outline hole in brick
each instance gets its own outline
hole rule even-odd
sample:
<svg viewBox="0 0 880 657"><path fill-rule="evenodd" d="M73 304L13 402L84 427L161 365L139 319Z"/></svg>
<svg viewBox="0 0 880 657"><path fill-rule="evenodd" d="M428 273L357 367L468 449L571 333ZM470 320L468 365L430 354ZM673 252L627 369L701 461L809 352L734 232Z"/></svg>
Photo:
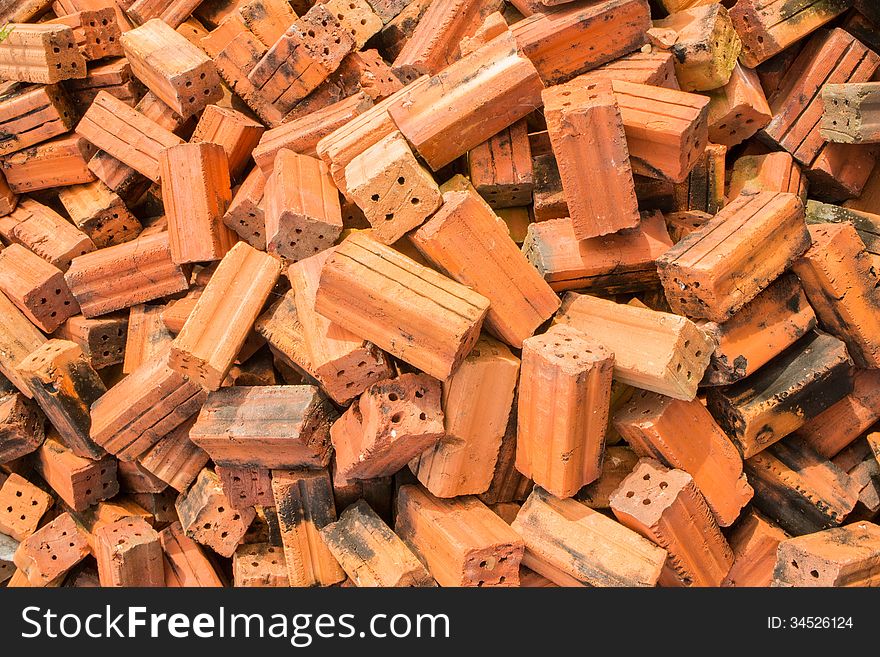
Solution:
<svg viewBox="0 0 880 657"><path fill-rule="evenodd" d="M810 574L813 578L819 578L819 574L817 570L812 570L811 569Z"/></svg>
<svg viewBox="0 0 880 657"><path fill-rule="evenodd" d="M483 580L479 580L477 584L478 587L483 587L485 583Z"/></svg>
<svg viewBox="0 0 880 657"><path fill-rule="evenodd" d="M680 372L682 368L682 366L679 362L676 367L676 372Z"/></svg>
<svg viewBox="0 0 880 657"><path fill-rule="evenodd" d="M20 518L20 520L25 520L26 518L26 516L25 515L21 515Z"/></svg>
<svg viewBox="0 0 880 657"><path fill-rule="evenodd" d="M417 389L415 392L415 397L419 398L423 397L424 393L424 390L420 389Z"/></svg>
<svg viewBox="0 0 880 657"><path fill-rule="evenodd" d="M646 498L642 502L643 505L649 505L651 504L651 500Z"/></svg>
<svg viewBox="0 0 880 657"><path fill-rule="evenodd" d="M647 481L650 480L650 474L646 474L643 476L643 480Z"/></svg>
<svg viewBox="0 0 880 657"><path fill-rule="evenodd" d="M312 30L308 30L308 32L307 33L309 37L315 37L315 32Z"/></svg>
<svg viewBox="0 0 880 657"><path fill-rule="evenodd" d="M411 202L413 205L417 205L420 203L420 199L416 197L411 198Z"/></svg>
<svg viewBox="0 0 880 657"><path fill-rule="evenodd" d="M16 491L16 497L22 497L23 493L20 491Z"/></svg>
<svg viewBox="0 0 880 657"><path fill-rule="evenodd" d="M419 418L420 420L425 421L427 418L426 414L424 413L420 413Z"/></svg>
<svg viewBox="0 0 880 657"><path fill-rule="evenodd" d="M72 542L70 542L69 545L69 547L73 547L76 545Z"/></svg>
<svg viewBox="0 0 880 657"><path fill-rule="evenodd" d="M203 526L204 529L207 530L211 528L211 524L209 523L205 523Z"/></svg>
<svg viewBox="0 0 880 657"><path fill-rule="evenodd" d="M58 556L53 554L51 557L51 558L53 561L57 560Z"/></svg>
<svg viewBox="0 0 880 657"><path fill-rule="evenodd" d="M631 498L635 495L634 491L629 491L625 494L627 498Z"/></svg>
<svg viewBox="0 0 880 657"><path fill-rule="evenodd" d="M224 539L228 537L228 532L225 531L221 533L221 538Z"/></svg>
<svg viewBox="0 0 880 657"><path fill-rule="evenodd" d="M661 489L665 489L668 487L668 483L664 481L659 482L659 486Z"/></svg>
<svg viewBox="0 0 880 657"><path fill-rule="evenodd" d="M393 220L394 216L394 214L392 213L387 213L385 216L385 220L388 221Z"/></svg>
<svg viewBox="0 0 880 657"><path fill-rule="evenodd" d="M252 563L252 567L258 567L259 563L255 561L253 562Z"/></svg>
<svg viewBox="0 0 880 657"><path fill-rule="evenodd" d="M36 500L32 500L31 505L32 506L37 506L38 502Z"/></svg>
<svg viewBox="0 0 880 657"><path fill-rule="evenodd" d="M402 418L402 414L400 413L396 413L391 416L391 422L394 423L399 423Z"/></svg>
<svg viewBox="0 0 880 657"><path fill-rule="evenodd" d="M87 489L85 493L87 494L85 495L89 495L93 492L92 491L91 489Z"/></svg>
<svg viewBox="0 0 880 657"><path fill-rule="evenodd" d="M237 513L235 514L234 514L232 519L235 521L237 521L240 519L240 515Z"/></svg>

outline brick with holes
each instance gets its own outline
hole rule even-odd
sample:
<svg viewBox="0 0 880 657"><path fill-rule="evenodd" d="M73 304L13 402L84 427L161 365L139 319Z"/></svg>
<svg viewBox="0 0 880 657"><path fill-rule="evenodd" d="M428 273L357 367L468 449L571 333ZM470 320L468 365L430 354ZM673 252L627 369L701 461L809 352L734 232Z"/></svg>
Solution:
<svg viewBox="0 0 880 657"><path fill-rule="evenodd" d="M59 85L39 85L17 84L4 91L0 96L0 129L3 133L3 138L0 142L0 154L4 155L21 150L65 133L75 125L76 117L71 101L63 88Z"/></svg>
<svg viewBox="0 0 880 657"><path fill-rule="evenodd" d="M69 513L63 513L55 519L21 542L14 555L14 563L27 581L27 586L36 587L56 586L68 571L90 554L90 550L86 532L80 528Z"/></svg>
<svg viewBox="0 0 880 657"><path fill-rule="evenodd" d="M808 183L799 166L788 152L781 151L762 155L749 155L738 158L730 172L728 183L727 198L732 201L741 194L755 194L763 191L792 193L797 195L806 202Z"/></svg>
<svg viewBox="0 0 880 657"><path fill-rule="evenodd" d="M0 284L0 332L0 372L27 398L31 399L32 395L24 379L15 369L19 362L44 343L46 338L29 318L18 308L16 303L7 296L8 292Z"/></svg>
<svg viewBox="0 0 880 657"><path fill-rule="evenodd" d="M324 317L316 312L315 303L322 267L333 251L329 249L288 266L287 273L295 300L297 318L302 327L302 334L310 365L309 370L321 384L325 392L338 403L345 403L360 394L371 385L392 376L392 369L388 357L375 346Z"/></svg>
<svg viewBox="0 0 880 657"><path fill-rule="evenodd" d="M44 429L45 417L32 401L19 392L14 392L0 397L0 464L15 460L33 452L39 447L45 436Z"/></svg>
<svg viewBox="0 0 880 657"><path fill-rule="evenodd" d="M709 362L714 346L710 339L692 322L684 317L629 305L619 304L596 297L569 292L565 296L555 322L572 326L602 344L614 354L614 377L620 382L682 400L689 401L695 397L697 387Z"/></svg>
<svg viewBox="0 0 880 657"><path fill-rule="evenodd" d="M0 169L10 190L18 194L36 192L53 188L91 182L95 180L95 176L88 168L89 160L97 150L89 141L77 134L70 133L7 156L0 161Z"/></svg>
<svg viewBox="0 0 880 657"><path fill-rule="evenodd" d="M120 197L99 180L92 183L63 188L59 192L59 198L76 226L89 237L98 249L130 241L136 238L142 229L140 222L129 210Z"/></svg>
<svg viewBox="0 0 880 657"><path fill-rule="evenodd" d="M265 206L264 195L266 183L266 179L259 167L254 167L236 191L223 218L223 223L231 230L237 234L239 238L259 250L267 249L265 223Z"/></svg>
<svg viewBox="0 0 880 657"><path fill-rule="evenodd" d="M530 338L523 343L523 358L518 401L517 470L557 497L571 497L582 487L599 477L603 457L605 432L607 427L614 356L603 346L571 326L557 326L547 333ZM546 397L548 386L556 392L551 400Z"/></svg>
<svg viewBox="0 0 880 657"><path fill-rule="evenodd" d="M804 205L795 194L764 192L750 196L741 196L725 208L710 222L690 234L657 259L658 272L671 308L680 314L723 322L755 297L786 269L810 246L810 235L804 220Z"/></svg>
<svg viewBox="0 0 880 657"><path fill-rule="evenodd" d="M614 427L640 457L655 457L668 466L677 468L689 473L708 504L718 524L725 527L731 525L754 494L743 472L742 458L731 440L718 425L700 401L685 402L645 391L637 391L629 402L613 415Z"/></svg>
<svg viewBox="0 0 880 657"><path fill-rule="evenodd" d="M158 533L142 519L131 518L122 520L103 526L95 532L96 556L101 587L163 587L165 583L163 553Z"/></svg>
<svg viewBox="0 0 880 657"><path fill-rule="evenodd" d="M465 496L447 500L438 499L417 485L405 485L398 490L395 532L420 558L439 585L476 587L489 586L516 586L519 582L519 568L524 548L523 539L499 517L475 497Z"/></svg>
<svg viewBox="0 0 880 657"><path fill-rule="evenodd" d="M240 545L233 556L233 578L235 587L282 587L286 588L290 586L283 548L266 543L253 543Z"/></svg>
<svg viewBox="0 0 880 657"><path fill-rule="evenodd" d="M78 306L64 280L63 272L24 247L18 244L14 244L0 251L0 289L19 309L32 322L46 333L51 333L67 319L78 313Z"/></svg>
<svg viewBox="0 0 880 657"><path fill-rule="evenodd" d="M204 53L162 20L154 18L136 29L128 31L121 38L126 57L130 63L133 73L162 101L180 115L185 118L201 112L206 106L219 100L222 96L220 79L213 61Z"/></svg>
<svg viewBox="0 0 880 657"><path fill-rule="evenodd" d="M734 563L721 586L727 587L766 587L772 584L778 545L790 537L782 529L755 510L750 508L736 524L728 535L728 541L734 553Z"/></svg>
<svg viewBox="0 0 880 657"><path fill-rule="evenodd" d="M835 528L782 541L779 545L776 564L773 574L773 585L792 587L864 587L877 586L880 581L878 570L880 563L880 527L871 522L861 521L839 528Z"/></svg>
<svg viewBox="0 0 880 657"><path fill-rule="evenodd" d="M770 122L773 116L756 72L737 63L733 69L730 79L725 85L710 92L710 102L708 108L709 139L714 143L732 147L752 137Z"/></svg>
<svg viewBox="0 0 880 657"><path fill-rule="evenodd" d="M729 572L734 560L734 555L709 508L690 475L681 470L666 468L656 460L643 458L611 497L610 504L616 518L623 524L667 550L668 556L659 583L663 586L719 586Z"/></svg>
<svg viewBox="0 0 880 657"><path fill-rule="evenodd" d="M880 282L874 264L854 226L845 222L844 224L815 224L808 226L812 244L802 258L795 263L793 269L800 279L806 294L824 328L844 341L855 363L861 367L880 367L880 343L878 336L876 308L880 305Z"/></svg>
<svg viewBox="0 0 880 657"><path fill-rule="evenodd" d="M393 474L413 458L438 441L443 435L443 412L440 405L440 383L425 374L403 374L398 378L374 384L332 425L330 434L336 453L336 464L338 475L346 479L366 479Z"/></svg>
<svg viewBox="0 0 880 657"><path fill-rule="evenodd" d="M72 258L94 251L95 246L88 236L70 224L67 220L50 208L30 198L22 198L14 211L0 221L0 234L7 242L21 244L64 272L70 267Z"/></svg>
<svg viewBox="0 0 880 657"><path fill-rule="evenodd" d="M374 238L386 244L393 244L407 232L419 226L441 206L442 200L439 188L430 173L419 165L401 134L394 132L368 148L350 162L344 171L348 194L362 210L373 228L371 232Z"/></svg>
<svg viewBox="0 0 880 657"><path fill-rule="evenodd" d="M56 337L74 342L79 345L90 364L96 370L120 363L124 360L128 321L127 313L122 313L91 319L78 315L69 319L53 333Z"/></svg>
<svg viewBox="0 0 880 657"><path fill-rule="evenodd" d="M116 460L110 456L95 460L78 456L50 435L35 454L35 469L69 507L77 511L83 511L97 502L114 497L119 491Z"/></svg>
<svg viewBox="0 0 880 657"><path fill-rule="evenodd" d="M112 7L96 8L74 12L46 21L47 25L65 25L70 27L73 31L77 46L84 58L89 62L111 57L120 57L123 53L120 38L122 33L120 24L117 20L115 11Z"/></svg>
<svg viewBox="0 0 880 657"><path fill-rule="evenodd" d="M216 464L215 471L220 479L224 491L231 504L237 508L246 508L252 506L272 506L274 503L271 486L271 473L269 469L260 467L241 467Z"/></svg>
<svg viewBox="0 0 880 657"><path fill-rule="evenodd" d="M216 105L208 105L202 113L191 138L191 143L207 142L222 145L227 155L230 175L233 180L238 180L250 159L251 153L258 143L265 129L263 125L238 111Z"/></svg>
<svg viewBox="0 0 880 657"><path fill-rule="evenodd" d="M200 544L208 546L222 556L231 557L255 515L253 508L237 509L231 505L222 488L219 478L212 469L204 468L190 489L179 497L175 506L182 525L188 536Z"/></svg>
<svg viewBox="0 0 880 657"><path fill-rule="evenodd" d="M50 495L17 474L12 472L0 488L0 532L7 535L20 542L36 531L43 516L53 504L54 500Z"/></svg>
<svg viewBox="0 0 880 657"><path fill-rule="evenodd" d="M268 250L292 262L296 262L332 246L339 236L343 227L338 192L329 174L326 165L320 160L283 149L276 154L272 174L267 176L264 194L265 227Z"/></svg>
<svg viewBox="0 0 880 657"><path fill-rule="evenodd" d="M0 75L3 79L42 84L52 84L61 80L85 77L87 71L85 59L77 46L77 38L72 28L65 25L9 23L6 28L8 33L0 45Z"/></svg>

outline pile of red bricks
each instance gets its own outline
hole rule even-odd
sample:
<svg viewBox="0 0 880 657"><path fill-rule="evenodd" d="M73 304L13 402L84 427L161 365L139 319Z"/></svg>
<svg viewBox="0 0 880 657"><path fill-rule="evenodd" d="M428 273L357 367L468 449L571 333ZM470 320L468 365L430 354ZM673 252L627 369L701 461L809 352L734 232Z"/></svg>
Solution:
<svg viewBox="0 0 880 657"><path fill-rule="evenodd" d="M880 418L880 84L880 12L874 0L655 0L251 0L0 0L0 239L0 579L8 586L762 586L880 585L880 433L870 433Z"/></svg>

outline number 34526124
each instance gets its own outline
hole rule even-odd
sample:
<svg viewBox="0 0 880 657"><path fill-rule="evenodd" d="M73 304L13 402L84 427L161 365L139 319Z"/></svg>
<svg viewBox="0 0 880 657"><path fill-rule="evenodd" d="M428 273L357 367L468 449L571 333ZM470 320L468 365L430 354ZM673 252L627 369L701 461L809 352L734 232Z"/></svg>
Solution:
<svg viewBox="0 0 880 657"><path fill-rule="evenodd" d="M792 617L786 618L774 617L768 618L768 627L771 629L850 629L854 626L852 617L808 616L803 617Z"/></svg>

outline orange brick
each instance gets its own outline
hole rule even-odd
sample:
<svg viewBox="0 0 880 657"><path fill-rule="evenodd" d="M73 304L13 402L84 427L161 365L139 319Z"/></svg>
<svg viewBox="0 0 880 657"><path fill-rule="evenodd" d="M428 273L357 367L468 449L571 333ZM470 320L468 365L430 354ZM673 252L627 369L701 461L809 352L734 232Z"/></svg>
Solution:
<svg viewBox="0 0 880 657"><path fill-rule="evenodd" d="M41 346L46 340L45 336L41 333L25 314L21 312L15 303L5 295L9 293L1 285L0 287L5 293L0 292L0 372L5 377L27 398L31 398L32 394L29 389L25 380L16 370L17 365L32 352ZM0 263L4 259L0 255ZM1 273L4 265L0 265ZM28 257L25 262L31 261Z"/></svg>
<svg viewBox="0 0 880 657"><path fill-rule="evenodd" d="M511 30L522 53L532 61L546 84L555 84L634 51L646 43L645 33L651 26L649 5L642 0L606 0L585 6L575 5L548 8L513 25Z"/></svg>
<svg viewBox="0 0 880 657"><path fill-rule="evenodd" d="M704 317L722 323L755 297L774 279L792 264L809 246L809 234L805 227L803 202L793 194L765 192L749 196L740 196L703 227L689 235L657 259L659 273L671 308L677 312L693 317Z"/></svg>
<svg viewBox="0 0 880 657"><path fill-rule="evenodd" d="M357 587L434 587L434 580L420 561L406 545L364 501L360 500L342 513L337 521L327 525L320 530L321 539Z"/></svg>
<svg viewBox="0 0 880 657"><path fill-rule="evenodd" d="M12 473L0 487L0 531L19 542L23 541L37 530L41 519L54 502L53 497L17 474Z"/></svg>
<svg viewBox="0 0 880 657"><path fill-rule="evenodd" d="M198 543L209 547L222 556L231 557L254 517L255 512L252 508L244 509L236 509L229 502L223 491L218 476L211 470L205 467L189 490L178 498L176 505L181 524L187 535Z"/></svg>
<svg viewBox="0 0 880 657"><path fill-rule="evenodd" d="M232 505L238 508L246 508L252 506L272 506L274 503L271 486L271 472L266 468L250 466L227 466L217 465L214 470L220 479L224 492Z"/></svg>
<svg viewBox="0 0 880 657"><path fill-rule="evenodd" d="M518 471L515 466L517 429L517 411L515 403L511 410L495 462L495 466L491 481L487 490L478 496L481 501L488 505L493 504L525 500L533 489L533 482Z"/></svg>
<svg viewBox="0 0 880 657"><path fill-rule="evenodd" d="M162 153L168 148L183 143L168 127L164 126L106 92L102 91L97 96L76 128L77 132L111 156L154 181L158 181L160 176L160 168L159 164ZM106 176L98 176L106 182Z"/></svg>
<svg viewBox="0 0 880 657"><path fill-rule="evenodd" d="M621 445L612 445L605 448L601 474L598 479L585 486L575 495L574 499L592 509L610 509L609 502L611 495L636 466L639 456L627 446Z"/></svg>
<svg viewBox="0 0 880 657"><path fill-rule="evenodd" d="M638 227L610 235L580 241L576 240L570 219L557 219L530 224L523 248L525 255L554 290L558 292L573 289L604 291L610 293L635 292L657 283L655 259L672 246L662 215L658 213L645 213Z"/></svg>
<svg viewBox="0 0 880 657"><path fill-rule="evenodd" d="M420 265L363 233L355 233L346 238L336 249L324 265L315 303L316 310L325 317L436 378L443 380L454 371L476 342L489 302L482 296L434 271Z"/></svg>
<svg viewBox="0 0 880 657"><path fill-rule="evenodd" d="M489 331L518 349L527 338L559 308L559 301L550 287L528 263L525 257L509 237L507 227L477 195L465 192L446 192L443 196L443 207L410 237L414 243L429 260L460 283L485 296L490 302L485 324Z"/></svg>
<svg viewBox="0 0 880 657"><path fill-rule="evenodd" d="M336 465L338 476L347 479L366 479L393 474L422 452L431 447L443 436L443 413L440 403L440 387L438 382L423 374L403 374L398 378L373 385L332 425L330 434L336 453Z"/></svg>
<svg viewBox="0 0 880 657"><path fill-rule="evenodd" d="M371 385L392 376L391 366L385 354L369 343L317 313L314 307L322 268L333 250L328 250L290 265L287 270L295 300L297 317L302 327L302 336L308 359L308 370L320 383L325 392L339 403L344 403L360 394Z"/></svg>
<svg viewBox="0 0 880 657"><path fill-rule="evenodd" d="M283 363L285 367L295 370L295 384L305 380L304 375L315 378L315 371L305 341L302 324L299 320L293 292L289 290L267 309L255 322L255 329L268 343L276 364Z"/></svg>
<svg viewBox="0 0 880 657"><path fill-rule="evenodd" d="M297 16L290 4L284 0L250 0L232 3L235 7L232 15L239 17L245 26L266 44L273 44L282 36L289 26L297 20Z"/></svg>
<svg viewBox="0 0 880 657"><path fill-rule="evenodd" d="M248 79L263 97L270 99L270 104L283 115L287 113L338 68L343 57L354 49L355 43L350 33L324 5L317 4L290 26L282 37L269 49L248 74Z"/></svg>
<svg viewBox="0 0 880 657"><path fill-rule="evenodd" d="M548 89L542 93L549 134L556 159L575 235L580 240L598 236L637 226L639 221L638 207L622 119L610 87L610 83L597 81L587 84L575 82Z"/></svg>
<svg viewBox="0 0 880 657"><path fill-rule="evenodd" d="M504 344L483 336L453 376L444 383L442 405L444 416L445 434L441 440L412 460L409 467L422 484L434 495L444 498L485 493L491 485L508 420L510 416L519 369L519 361Z"/></svg>
<svg viewBox="0 0 880 657"><path fill-rule="evenodd" d="M95 176L88 168L88 162L95 152L95 148L84 138L76 134L68 134L10 155L0 160L0 171L5 177L7 184L11 191L18 194L38 191L47 189L91 182L95 180Z"/></svg>
<svg viewBox="0 0 880 657"><path fill-rule="evenodd" d="M89 554L89 546L86 533L79 527L69 513L63 513L19 544L14 556L14 563L28 582L24 586L41 587L54 586L53 582L59 580L72 568Z"/></svg>
<svg viewBox="0 0 880 657"><path fill-rule="evenodd" d="M870 369L856 369L853 374L853 388L851 392L819 414L809 420L794 433L811 446L817 453L826 458L833 457L866 431L880 418L880 373Z"/></svg>
<svg viewBox="0 0 880 657"><path fill-rule="evenodd" d="M784 274L724 323L709 322L702 325L702 329L711 335L717 345L703 381L703 385L726 385L747 377L765 365L813 329L816 325L816 317L804 294L803 289L792 274Z"/></svg>
<svg viewBox="0 0 880 657"><path fill-rule="evenodd" d="M71 28L79 51L87 61L100 60L107 57L118 57L123 54L120 39L122 32L116 17L116 11L111 7L79 11L60 16L44 23L51 25L63 25Z"/></svg>
<svg viewBox="0 0 880 657"><path fill-rule="evenodd" d="M84 114L99 92L103 90L132 106L136 105L144 88L133 74L126 58L118 57L102 62L96 62L89 68L87 76L83 79L68 81L66 87L78 116Z"/></svg>
<svg viewBox="0 0 880 657"><path fill-rule="evenodd" d="M806 0L795 5L764 0L741 0L730 10L730 17L743 42L742 61L746 66L754 67L782 51L847 10L850 4L839 0Z"/></svg>
<svg viewBox="0 0 880 657"><path fill-rule="evenodd" d="M35 469L69 507L76 511L83 511L97 502L114 497L119 491L119 483L117 479L117 461L108 455L98 460L93 460L79 456L50 436L35 454Z"/></svg>
<svg viewBox="0 0 880 657"><path fill-rule="evenodd" d="M858 522L839 528L830 529L805 536L791 538L780 543L776 565L773 575L775 586L812 587L863 587L876 586L878 582L877 568L880 561L880 527L870 522Z"/></svg>
<svg viewBox="0 0 880 657"><path fill-rule="evenodd" d="M722 585L729 587L769 587L773 580L773 572L776 562L777 549L780 543L790 538L783 530L752 509L748 511L734 527L728 538L731 548L734 553L734 563Z"/></svg>
<svg viewBox="0 0 880 657"><path fill-rule="evenodd" d="M727 198L732 201L741 194L756 194L762 192L780 192L796 194L805 202L807 194L807 180L802 174L801 170L790 154L781 151L763 155L744 156L737 159L731 172L728 185Z"/></svg>
<svg viewBox="0 0 880 657"><path fill-rule="evenodd" d="M655 460L643 458L612 496L610 504L616 518L622 523L667 550L668 556L659 581L662 586L719 586L729 572L734 560L733 552L720 530L704 498L694 484L693 478L682 470L668 469Z"/></svg>
<svg viewBox="0 0 880 657"><path fill-rule="evenodd" d="M0 154L4 155L18 151L63 134L74 127L76 118L70 99L61 85L35 85L17 84L0 95L0 127L5 135L0 148Z"/></svg>
<svg viewBox="0 0 880 657"><path fill-rule="evenodd" d="M267 177L264 194L265 227L268 250L293 263L301 260L333 245L343 229L338 193L324 163L318 159L302 155L283 149L275 156L273 172Z"/></svg>
<svg viewBox="0 0 880 657"><path fill-rule="evenodd" d="M875 309L880 302L875 286L878 281L870 258L854 227L848 224L814 224L808 228L814 244L794 266L795 272L801 280L804 290L824 328L844 340L855 363L861 367L877 367L880 362L880 345L875 327Z"/></svg>
<svg viewBox="0 0 880 657"><path fill-rule="evenodd" d="M210 143L193 144L183 144L166 149L160 157L160 174L163 181L162 196L168 219L171 254L175 264L219 260L235 245L236 237L221 221L232 199L228 161L222 145Z"/></svg>
<svg viewBox="0 0 880 657"><path fill-rule="evenodd" d="M284 148L313 158L317 155L316 146L320 140L353 119L373 105L371 100L365 93L358 93L354 95L292 120L265 132L253 152L254 160L266 176L272 173L276 154Z"/></svg>
<svg viewBox="0 0 880 657"><path fill-rule="evenodd" d="M656 49L652 49L649 53L638 51L614 60L592 70L572 80L578 82L588 80L592 82L598 79L607 80L621 80L635 83L680 90L675 70L673 53Z"/></svg>
<svg viewBox="0 0 880 657"><path fill-rule="evenodd" d="M126 32L122 37L122 44L133 73L162 101L185 119L200 112L207 106L223 97L216 66L204 53L162 20L154 18L138 28Z"/></svg>
<svg viewBox="0 0 880 657"><path fill-rule="evenodd" d="M336 520L333 491L328 472L324 470L298 470L294 471L273 471L272 476L272 486L287 566L290 586L299 587L328 586L343 581L346 575L320 536L320 530Z"/></svg>
<svg viewBox="0 0 880 657"><path fill-rule="evenodd" d="M92 405L91 414L91 438L117 457L127 460L135 459L199 411L207 395L197 383L168 367L168 351L166 350L145 362Z"/></svg>
<svg viewBox="0 0 880 657"><path fill-rule="evenodd" d="M473 149L468 153L469 177L477 192L495 209L514 207L528 205L532 202L533 175L531 150L528 138L528 127L525 120L521 120L506 128Z"/></svg>
<svg viewBox="0 0 880 657"><path fill-rule="evenodd" d="M615 80L612 85L623 123L633 170L635 174L682 183L703 153L708 142L708 98L697 94Z"/></svg>
<svg viewBox="0 0 880 657"><path fill-rule="evenodd" d="M614 354L614 379L624 383L686 401L693 399L712 352L713 344L694 323L684 317L609 301L586 295L580 295L570 292L565 295L557 322L574 327L603 345Z"/></svg>
<svg viewBox="0 0 880 657"><path fill-rule="evenodd" d="M877 120L878 94L880 83L869 82L867 83L829 84L824 86L822 92L824 110L821 125L820 133L826 140L842 143L880 143L880 131Z"/></svg>
<svg viewBox="0 0 880 657"><path fill-rule="evenodd" d="M831 459L832 463L847 473L858 492L858 502L855 508L848 518L851 522L874 517L880 509L880 486L876 480L880 475L880 466L873 456L872 450L867 440L857 439Z"/></svg>
<svg viewBox="0 0 880 657"><path fill-rule="evenodd" d="M196 419L192 417L161 438L138 457L142 467L179 492L185 492L189 486L196 478L201 470L209 462L209 456L189 439L189 433Z"/></svg>
<svg viewBox="0 0 880 657"><path fill-rule="evenodd" d="M125 4L129 5L125 12L136 24L141 25L154 18L158 18L172 27L177 28L195 9L201 3L196 0L126 0Z"/></svg>
<svg viewBox="0 0 880 657"><path fill-rule="evenodd" d="M96 248L103 248L130 241L136 238L142 229L140 222L131 213L118 195L111 191L101 180L91 183L64 188L59 191L59 199L64 206L77 228L88 236Z"/></svg>
<svg viewBox="0 0 880 657"><path fill-rule="evenodd" d="M159 534L142 519L124 519L102 527L96 531L96 555L101 587L162 587L165 583L164 565Z"/></svg>
<svg viewBox="0 0 880 657"><path fill-rule="evenodd" d="M494 39L484 47L459 60L428 80L419 80L402 91L388 107L388 112L400 131L431 168L436 171L541 106L540 94L543 86L535 68L529 60L520 55L513 35L505 34ZM454 97L445 91L452 88L458 90Z"/></svg>
<svg viewBox="0 0 880 657"><path fill-rule="evenodd" d="M460 58L462 54L460 47L462 39L473 34L486 16L500 9L503 3L496 0L456 0L452 2L432 2L419 20L412 33L394 60L393 68L396 74L408 83L423 74L436 74Z"/></svg>
<svg viewBox="0 0 880 657"><path fill-rule="evenodd" d="M257 386L253 387L231 387L211 393L201 411L195 425L190 431L190 439L209 454L214 462L223 466L292 469L303 467L321 468L329 464L330 424L335 414L328 401L314 386Z"/></svg>
<svg viewBox="0 0 880 657"><path fill-rule="evenodd" d="M165 569L173 572L174 576L181 586L188 587L222 587L222 582L220 578L198 544L187 536L179 522L174 522L159 533L159 539L166 558Z"/></svg>
<svg viewBox="0 0 880 657"><path fill-rule="evenodd" d="M35 400L59 433L62 442L78 456L90 459L100 459L105 451L89 437L91 421L90 405L107 392L103 382L88 362L79 346L67 340L51 339L18 363L17 370L25 381Z"/></svg>
<svg viewBox="0 0 880 657"><path fill-rule="evenodd" d="M77 38L72 29L65 25L13 23L9 22L7 27L8 35L0 45L0 75L3 79L43 84L52 84L62 80L85 77L86 73L86 61L77 47Z"/></svg>
<svg viewBox="0 0 880 657"><path fill-rule="evenodd" d="M750 138L771 122L772 114L756 72L737 63L727 84L710 92L710 102L708 108L709 138L712 142L730 147L738 144Z"/></svg>
<svg viewBox="0 0 880 657"><path fill-rule="evenodd" d="M267 49L256 37L241 24L240 29L228 42L221 42L215 56L215 65L219 74L233 92L244 100L247 104L260 118L264 123L271 127L278 127L282 122L284 113L273 105L249 79L248 75L266 53ZM227 21L224 25L228 23L234 25L237 21ZM213 32L221 32L222 26ZM213 49L208 47L209 52Z"/></svg>
<svg viewBox="0 0 880 657"><path fill-rule="evenodd" d="M231 179L236 180L240 178L253 150L258 143L265 129L262 125L238 111L210 104L201 115L191 138L191 143L213 143L222 146L227 156Z"/></svg>
<svg viewBox="0 0 880 657"><path fill-rule="evenodd" d="M264 196L266 179L259 167L254 167L246 177L233 196L228 208L223 217L223 223L242 240L259 250L266 250L265 211L265 205Z"/></svg>
<svg viewBox="0 0 880 657"><path fill-rule="evenodd" d="M395 531L420 558L440 586L516 586L524 547L522 539L502 520L476 498L468 496L447 500L437 498L417 486L407 485L398 491Z"/></svg>
<svg viewBox="0 0 880 657"><path fill-rule="evenodd" d="M79 345L90 365L97 370L122 362L124 358L128 318L126 314L122 314L93 319L84 318L80 315L74 316L57 329L54 335L59 338L71 341Z"/></svg>
<svg viewBox="0 0 880 657"><path fill-rule="evenodd" d="M130 308L127 334L125 340L125 357L122 370L124 374L129 374L138 368L141 364L150 360L168 346L174 337L167 330L161 318L162 307L139 304Z"/></svg>
<svg viewBox="0 0 880 657"><path fill-rule="evenodd" d="M556 498L537 486L524 504L513 523L513 529L522 536L525 544L524 565L561 586L609 587L613 586L652 587L657 584L667 555L666 551L628 528L574 500Z"/></svg>
<svg viewBox="0 0 880 657"><path fill-rule="evenodd" d="M851 513L858 500L860 488L842 469L820 456L809 446L795 437L790 437L753 456L745 461L746 474L755 491L753 502L754 506L790 534L796 536L815 532L842 524L847 515Z"/></svg>
<svg viewBox="0 0 880 657"><path fill-rule="evenodd" d="M420 225L439 208L442 202L439 189L430 172L419 165L405 140L399 132L393 132L354 158L344 170L348 196L359 206L374 229L370 232L376 239L387 244L392 244L401 238L404 234Z"/></svg>
<svg viewBox="0 0 880 657"><path fill-rule="evenodd" d="M518 402L517 469L553 495L563 498L572 496L582 487L598 478L601 472L610 396L611 377L614 360L613 354L576 329L561 325L545 334L530 338L523 343L523 359ZM551 399L543 393L553 390Z"/></svg>
<svg viewBox="0 0 880 657"><path fill-rule="evenodd" d="M280 273L280 262L272 257L257 251L245 243L238 243L224 257L200 298L185 325L172 344L169 365L182 374L190 376L209 390L218 389L240 351Z"/></svg>
<svg viewBox="0 0 880 657"><path fill-rule="evenodd" d="M742 508L750 501L753 492L743 473L742 459L731 441L718 425L700 401L685 402L642 390L634 395L630 403L614 414L614 427L639 456L659 459L664 465L682 470L693 477L694 483L702 494L719 525L730 526L738 517Z"/></svg>
<svg viewBox="0 0 880 657"><path fill-rule="evenodd" d="M168 233L155 233L126 243L106 248L75 259L65 278L85 317L92 318L123 309L170 294L186 290L188 286L188 268L172 263Z"/></svg>
<svg viewBox="0 0 880 657"><path fill-rule="evenodd" d="M168 484L157 477L145 468L137 461L117 461L117 476L121 490L134 493L160 493L166 490Z"/></svg>
<svg viewBox="0 0 880 657"><path fill-rule="evenodd" d="M238 547L233 557L234 587L290 587L285 557L282 548L265 543L255 544L245 544Z"/></svg>
<svg viewBox="0 0 880 657"><path fill-rule="evenodd" d="M21 244L51 264L65 272L69 268L72 258L92 251L96 248L89 237L73 226L67 220L50 208L29 198L23 198L18 204L17 208L6 217L0 221L0 233L7 242Z"/></svg>

